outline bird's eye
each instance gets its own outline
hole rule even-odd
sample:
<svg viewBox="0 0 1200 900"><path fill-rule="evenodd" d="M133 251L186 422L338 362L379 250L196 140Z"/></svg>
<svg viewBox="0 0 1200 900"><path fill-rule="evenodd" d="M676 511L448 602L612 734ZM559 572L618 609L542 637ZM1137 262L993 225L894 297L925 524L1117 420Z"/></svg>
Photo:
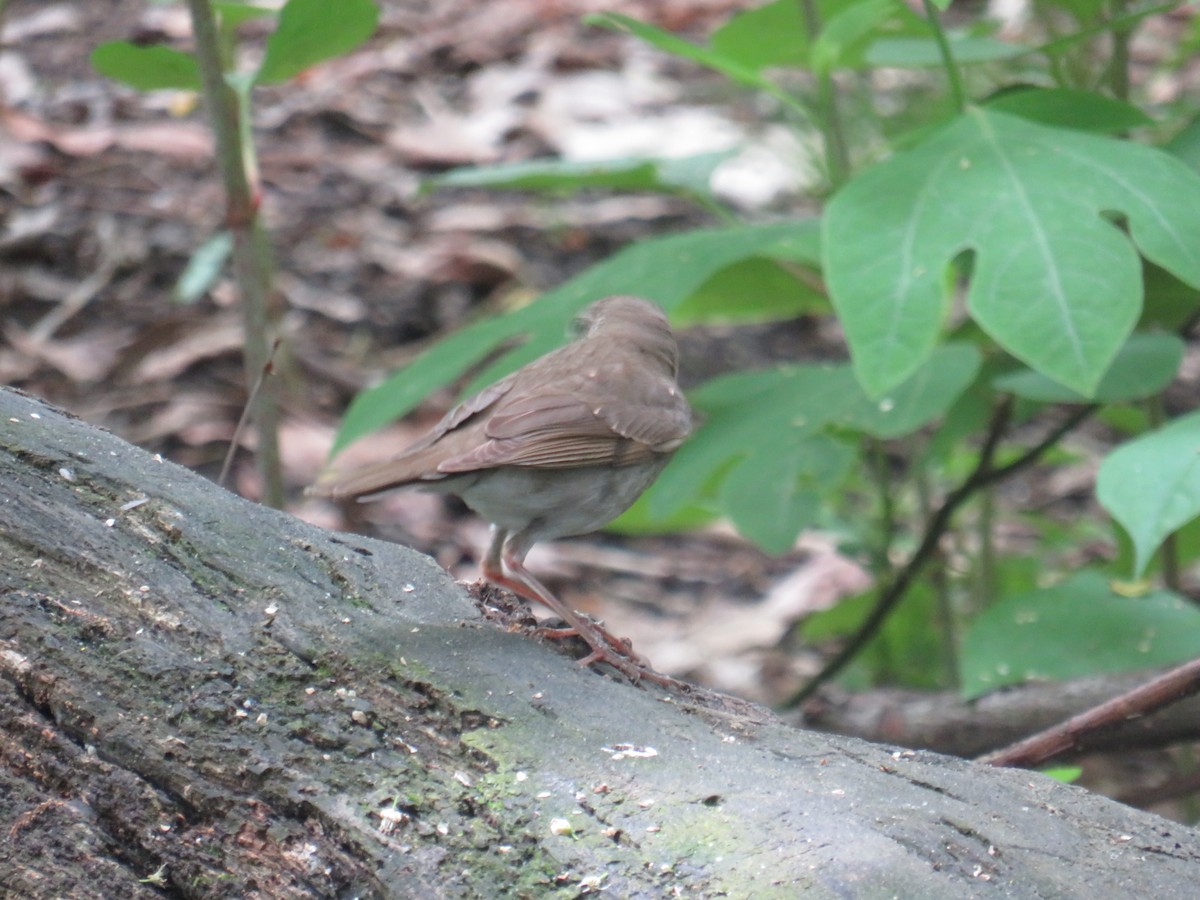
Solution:
<svg viewBox="0 0 1200 900"><path fill-rule="evenodd" d="M590 329L593 323L593 319L585 311L572 320L569 327L569 333L572 338L578 338L586 334Z"/></svg>

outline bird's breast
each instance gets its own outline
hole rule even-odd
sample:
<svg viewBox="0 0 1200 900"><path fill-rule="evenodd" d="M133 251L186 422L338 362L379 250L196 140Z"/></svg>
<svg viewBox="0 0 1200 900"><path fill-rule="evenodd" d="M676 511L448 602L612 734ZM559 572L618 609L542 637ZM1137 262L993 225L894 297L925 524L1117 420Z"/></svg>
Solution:
<svg viewBox="0 0 1200 900"><path fill-rule="evenodd" d="M528 467L505 466L484 473L470 485L454 491L483 518L510 531L524 530L535 523L536 540L541 540L586 533L599 529L630 507L659 474L670 457L663 455L638 464L618 467L600 466L547 470Z"/></svg>

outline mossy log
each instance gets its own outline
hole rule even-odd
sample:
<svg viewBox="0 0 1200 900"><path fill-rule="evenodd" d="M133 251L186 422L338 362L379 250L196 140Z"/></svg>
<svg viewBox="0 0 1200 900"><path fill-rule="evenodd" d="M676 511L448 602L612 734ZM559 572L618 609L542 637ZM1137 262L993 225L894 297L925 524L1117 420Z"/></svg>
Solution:
<svg viewBox="0 0 1200 900"><path fill-rule="evenodd" d="M697 691L671 693L580 668L558 648L499 627L434 563L406 548L319 529L231 495L207 481L18 392L0 390L0 894L6 897L572 897L600 889L615 897L1118 897L1193 898L1200 869L1200 834L1044 777L788 728L762 709Z"/></svg>

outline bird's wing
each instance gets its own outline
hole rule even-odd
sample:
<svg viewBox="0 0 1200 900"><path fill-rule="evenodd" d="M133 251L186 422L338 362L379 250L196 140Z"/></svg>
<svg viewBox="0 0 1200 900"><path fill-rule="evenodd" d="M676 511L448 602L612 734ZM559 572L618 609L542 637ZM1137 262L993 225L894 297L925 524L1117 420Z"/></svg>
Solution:
<svg viewBox="0 0 1200 900"><path fill-rule="evenodd" d="M597 404L593 412L607 423L612 430L623 437L645 444L658 453L671 452L679 447L692 432L693 418L690 407L673 381L656 378L632 385L618 398Z"/></svg>
<svg viewBox="0 0 1200 900"><path fill-rule="evenodd" d="M428 432L404 450L392 457L390 461L400 461L415 455L436 443L453 430L457 429L501 400L513 387L514 379L511 375L486 388L449 410L438 423L431 428Z"/></svg>
<svg viewBox="0 0 1200 900"><path fill-rule="evenodd" d="M675 450L691 432L692 413L672 379L635 363L612 362L605 346L585 339L546 355L455 407L421 439L392 458L351 472L321 478L314 492L335 496L371 495L408 484L435 482L448 476L508 465L545 468L572 468L596 465L629 466Z"/></svg>
<svg viewBox="0 0 1200 900"><path fill-rule="evenodd" d="M510 376L490 386L452 409L423 436L400 452L387 459L346 471L330 470L323 474L309 490L313 494L336 497L371 497L391 489L420 482L436 481L445 477L437 468L438 461L446 454L454 455L474 448L487 439L477 418L512 389L512 380Z"/></svg>
<svg viewBox="0 0 1200 900"><path fill-rule="evenodd" d="M484 430L487 440L471 450L443 460L437 470L446 473L463 472L492 466L507 465L552 468L568 468L595 465L632 465L678 448L690 430L690 414L684 401L665 387L655 403L645 396L622 400L598 400L591 396L597 392L523 394L517 391L497 404L488 416Z"/></svg>

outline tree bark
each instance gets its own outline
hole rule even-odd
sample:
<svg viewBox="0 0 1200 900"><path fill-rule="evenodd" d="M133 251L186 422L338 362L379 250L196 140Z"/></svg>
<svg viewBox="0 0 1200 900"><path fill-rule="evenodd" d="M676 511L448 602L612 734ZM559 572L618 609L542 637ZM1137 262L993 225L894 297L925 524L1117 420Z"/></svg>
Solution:
<svg viewBox="0 0 1200 900"><path fill-rule="evenodd" d="M601 888L618 897L1094 897L1193 898L1200 840L1197 831L1032 774L791 729L760 708L698 691L674 695L582 669L556 649L500 629L430 560L402 547L322 530L234 497L201 478L19 393L0 392L0 895L27 897L572 897Z"/></svg>

